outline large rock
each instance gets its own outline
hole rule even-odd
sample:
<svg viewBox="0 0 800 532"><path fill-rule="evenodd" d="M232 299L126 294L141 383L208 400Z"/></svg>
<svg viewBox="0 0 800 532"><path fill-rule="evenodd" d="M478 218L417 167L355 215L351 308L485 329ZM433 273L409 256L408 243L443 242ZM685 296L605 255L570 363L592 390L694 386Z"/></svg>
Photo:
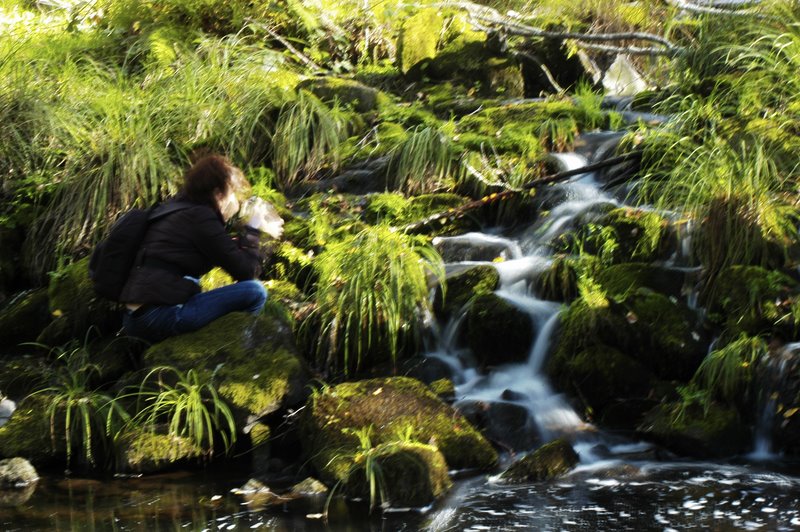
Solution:
<svg viewBox="0 0 800 532"><path fill-rule="evenodd" d="M579 457L567 440L559 439L546 444L513 464L500 475L500 480L512 483L535 482L556 479L566 474L578 463Z"/></svg>
<svg viewBox="0 0 800 532"><path fill-rule="evenodd" d="M536 426L532 419L526 406L510 401L485 401L469 400L456 403L456 408L492 442L504 449L515 451L525 451L534 447L536 443L540 441L540 435Z"/></svg>
<svg viewBox="0 0 800 532"><path fill-rule="evenodd" d="M0 428L0 457L10 458L15 457L21 457L25 458L37 466L45 466L51 464L56 460L65 458L66 448L63 438L63 418L56 416L55 421L61 425L56 427L56 434L62 435L53 442L50 430L50 419L46 414L49 402L46 395L37 395L26 398L19 406L6 424Z"/></svg>
<svg viewBox="0 0 800 532"><path fill-rule="evenodd" d="M441 287L437 287L434 302L434 311L445 320L458 312L475 298L479 296L490 295L500 286L499 274L494 266L486 265L472 267L459 273L446 277L446 292L442 291Z"/></svg>
<svg viewBox="0 0 800 532"><path fill-rule="evenodd" d="M117 471L124 473L154 473L193 460L199 459L203 455L204 451L188 439L179 436L136 430L132 430L120 437L117 453Z"/></svg>
<svg viewBox="0 0 800 532"><path fill-rule="evenodd" d="M437 51L437 46L444 22L443 18L438 14L437 9L420 9L416 14L403 21L397 47L398 51L397 55L400 69L403 73L407 73L410 69L425 59L435 58Z"/></svg>
<svg viewBox="0 0 800 532"><path fill-rule="evenodd" d="M220 396L231 406L240 421L264 416L286 406L304 401L307 374L304 364L298 356L293 336L288 326L279 319L267 316L254 317L245 313L231 313L194 332L170 338L153 346L144 353L144 362L150 366L171 366L183 371L191 369L208 374L214 373L216 386Z"/></svg>
<svg viewBox="0 0 800 532"><path fill-rule="evenodd" d="M301 82L297 87L310 91L324 102L331 104L337 102L341 105L350 105L355 112L366 113L375 110L383 102L387 101L388 97L376 89L355 81L334 77L327 76L320 78L314 78Z"/></svg>
<svg viewBox="0 0 800 532"><path fill-rule="evenodd" d="M752 445L752 438L749 428L743 424L735 409L711 402L703 408L699 405L676 403L667 403L658 406L648 413L638 429L643 436L654 441L679 454L699 458L713 458L733 456L749 450Z"/></svg>
<svg viewBox="0 0 800 532"><path fill-rule="evenodd" d="M405 377L396 377L347 383L324 389L312 395L306 408L302 426L303 444L311 462L326 482L337 482L346 478L357 454L362 446L354 431L371 431L371 444L377 445L399 441L405 431L410 431L412 439L434 445L442 453L450 469L463 469L467 468L486 469L494 467L498 455L481 434L462 416L443 402L421 382Z"/></svg>
<svg viewBox="0 0 800 532"><path fill-rule="evenodd" d="M467 314L466 323L467 329L466 336L468 345L482 366L491 366L527 360L534 338L534 326L530 316L495 294L487 294L475 298Z"/></svg>
<svg viewBox="0 0 800 532"><path fill-rule="evenodd" d="M0 461L0 488L4 489L9 488L23 488L38 481L39 477L37 472L33 465L26 459L20 457L8 458Z"/></svg>
<svg viewBox="0 0 800 532"><path fill-rule="evenodd" d="M94 328L100 334L117 332L121 325L121 316L114 303L96 296L89 274L88 257L71 264L52 274L48 288L50 312L55 319L42 331L37 340L40 343L53 346L63 344L74 338L84 338L89 328Z"/></svg>
<svg viewBox="0 0 800 532"><path fill-rule="evenodd" d="M385 495L387 503L394 508L423 507L432 503L451 487L446 460L435 446L418 443L397 442L382 444L362 454L358 455L345 483L345 490L349 496L369 500L370 492L370 481L366 472L376 466L367 467L368 460L377 466L379 476L377 480L378 487Z"/></svg>
<svg viewBox="0 0 800 532"><path fill-rule="evenodd" d="M47 325L52 318L49 311L49 303L47 290L43 288L20 293L0 310L0 345L4 350L19 343L34 341L40 333Z"/></svg>

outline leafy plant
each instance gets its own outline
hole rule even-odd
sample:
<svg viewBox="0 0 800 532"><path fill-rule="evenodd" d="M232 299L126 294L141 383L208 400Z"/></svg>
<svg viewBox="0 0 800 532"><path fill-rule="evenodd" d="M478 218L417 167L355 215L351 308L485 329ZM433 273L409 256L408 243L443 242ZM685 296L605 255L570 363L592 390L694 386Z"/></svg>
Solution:
<svg viewBox="0 0 800 532"><path fill-rule="evenodd" d="M160 366L150 370L141 383L137 397L141 407L138 413L133 419L134 423L155 430L162 422L167 425L168 434L186 438L212 455L216 436L220 437L225 453L229 452L236 440L236 429L233 416L228 406L218 394L213 383L214 375L205 376L200 372L190 369L184 372L172 367ZM156 383L151 382L151 377L156 377ZM149 388L155 383L155 391Z"/></svg>
<svg viewBox="0 0 800 532"><path fill-rule="evenodd" d="M57 451L59 438L64 437L67 466L71 464L73 452L78 451L80 459L91 466L96 466L95 451L100 450L103 458L109 458L113 447L113 440L122 426L130 420L130 416L117 399L106 393L93 388L92 382L99 374L100 370L98 366L89 362L89 356L86 346L74 346L66 348L56 348L56 357L50 378L53 384L33 393L43 396L48 403L46 414L49 419L53 450Z"/></svg>
<svg viewBox="0 0 800 532"><path fill-rule="evenodd" d="M300 90L295 101L285 104L280 112L273 137L273 158L277 176L277 184L284 189L304 178L313 177L325 168L336 168L339 163L339 145L346 135L344 115L337 107L330 109L315 96L308 91Z"/></svg>
<svg viewBox="0 0 800 532"><path fill-rule="evenodd" d="M394 149L388 171L389 180L388 184L390 189L404 191L410 193L421 193L434 192L442 187L446 178L458 167L454 160L454 150L450 139L451 135L441 129L430 126L416 126Z"/></svg>
<svg viewBox="0 0 800 532"><path fill-rule="evenodd" d="M318 352L324 365L339 368L347 372L358 369L368 356L385 353L395 362L401 350L403 340L416 331L421 310L428 307L429 276L440 283L444 273L442 260L432 246L420 238L406 235L386 226L366 227L356 234L328 244L313 264L319 273L316 296L317 307L312 319L305 321L306 333L316 340ZM310 328L313 323L318 323L321 330Z"/></svg>
<svg viewBox="0 0 800 532"><path fill-rule="evenodd" d="M742 335L738 339L719 349L712 351L703 361L691 381L706 389L713 395L729 402L733 403L747 392L748 385L752 378L753 372L752 366L767 352L767 344L763 339L756 337L749 337Z"/></svg>
<svg viewBox="0 0 800 532"><path fill-rule="evenodd" d="M711 405L711 399L709 391L698 387L692 383L686 386L678 386L676 389L680 397L680 401L675 404L671 412L673 423L678 424L684 423L695 409L701 409L704 418L707 416Z"/></svg>

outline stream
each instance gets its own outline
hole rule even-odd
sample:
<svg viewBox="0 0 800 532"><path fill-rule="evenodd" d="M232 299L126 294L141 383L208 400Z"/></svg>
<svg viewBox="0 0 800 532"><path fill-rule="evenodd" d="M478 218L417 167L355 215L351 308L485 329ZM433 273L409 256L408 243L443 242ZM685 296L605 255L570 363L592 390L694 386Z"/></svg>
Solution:
<svg viewBox="0 0 800 532"><path fill-rule="evenodd" d="M581 458L577 469L557 481L510 486L498 483L493 476L481 475L458 479L449 494L434 507L410 511L390 511L368 518L366 508L334 501L328 523L320 519L326 496L291 502L265 510L230 491L246 483L250 468L227 465L222 469L212 468L200 473L182 473L103 481L44 477L26 500L0 500L0 528L7 530L360 530L428 530L432 531L501 530L691 530L702 528L718 530L800 530L800 465L770 454L769 431L765 425L755 436L753 454L730 463L684 462L649 444L607 433L583 421L566 399L554 391L541 369L556 338L561 304L540 299L529 289L531 279L551 262L550 240L569 229L577 216L600 204L620 205L622 200L602 191L593 174L577 176L560 188L563 198L545 220L513 235L474 233L439 240L440 245L491 246L501 251L502 262L469 261L446 264L449 274L479 264L492 264L499 272L501 285L496 294L530 316L536 334L526 362L496 367L486 376L471 365L469 353L454 343L463 322L463 314L440 326L427 354L449 369L456 388L456 406L477 402L503 405L517 413L516 448L522 451L559 437L568 438ZM575 153L556 155L564 170L586 165L586 157ZM764 412L773 411L766 402Z"/></svg>

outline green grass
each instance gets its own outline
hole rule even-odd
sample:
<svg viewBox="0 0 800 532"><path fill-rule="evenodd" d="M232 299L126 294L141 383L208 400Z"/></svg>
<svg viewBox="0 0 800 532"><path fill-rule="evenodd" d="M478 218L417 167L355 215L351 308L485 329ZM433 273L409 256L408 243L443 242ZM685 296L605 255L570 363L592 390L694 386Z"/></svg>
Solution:
<svg viewBox="0 0 800 532"><path fill-rule="evenodd" d="M714 350L704 359L691 381L699 387L727 402L733 404L740 400L746 394L754 372L753 366L768 350L767 344L762 338L743 336L719 349Z"/></svg>
<svg viewBox="0 0 800 532"><path fill-rule="evenodd" d="M320 365L347 373L359 369L370 357L387 356L392 362L396 362L405 340L417 330L422 310L428 308L429 274L435 282L441 282L444 273L441 259L433 248L421 239L405 235L385 226L368 227L356 234L328 244L313 264L319 274L316 296L317 309L314 316L321 329L306 330L316 341Z"/></svg>
<svg viewBox="0 0 800 532"><path fill-rule="evenodd" d="M215 439L219 438L225 453L229 452L236 440L236 428L232 413L226 403L219 396L213 383L213 375L205 376L191 369L184 372L172 367L161 366L151 369L144 378L135 397L141 407L133 419L133 423L150 430L156 430L161 423L166 425L168 434L186 438L211 455L214 450Z"/></svg>

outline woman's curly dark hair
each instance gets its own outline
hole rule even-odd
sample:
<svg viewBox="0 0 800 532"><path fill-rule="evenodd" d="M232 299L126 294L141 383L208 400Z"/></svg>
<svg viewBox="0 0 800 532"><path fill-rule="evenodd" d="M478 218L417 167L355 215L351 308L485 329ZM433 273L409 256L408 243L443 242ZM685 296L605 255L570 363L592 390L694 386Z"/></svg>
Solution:
<svg viewBox="0 0 800 532"><path fill-rule="evenodd" d="M183 195L193 202L208 205L218 211L216 195L219 192L227 194L231 186L231 182L235 167L226 157L219 155L207 155L197 160L184 175Z"/></svg>

